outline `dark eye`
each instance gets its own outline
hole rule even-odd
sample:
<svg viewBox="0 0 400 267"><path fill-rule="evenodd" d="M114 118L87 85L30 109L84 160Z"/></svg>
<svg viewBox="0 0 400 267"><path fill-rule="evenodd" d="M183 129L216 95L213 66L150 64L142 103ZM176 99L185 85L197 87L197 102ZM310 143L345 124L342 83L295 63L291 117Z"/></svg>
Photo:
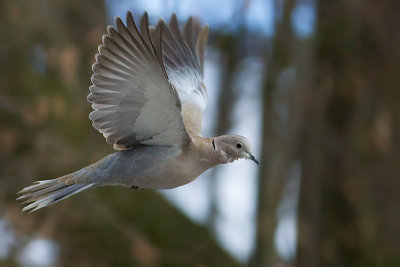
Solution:
<svg viewBox="0 0 400 267"><path fill-rule="evenodd" d="M237 149L241 149L242 148L242 144L239 142L238 141L235 145L235 146Z"/></svg>

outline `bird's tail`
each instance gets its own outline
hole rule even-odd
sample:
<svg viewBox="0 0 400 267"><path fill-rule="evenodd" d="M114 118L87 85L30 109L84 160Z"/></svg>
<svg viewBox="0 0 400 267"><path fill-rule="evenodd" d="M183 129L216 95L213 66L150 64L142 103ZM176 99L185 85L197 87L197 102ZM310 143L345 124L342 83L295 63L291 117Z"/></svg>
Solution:
<svg viewBox="0 0 400 267"><path fill-rule="evenodd" d="M55 179L38 181L34 184L23 189L17 193L23 195L16 199L19 200L26 200L21 204L31 203L22 209L22 211L28 211L32 212L44 207L51 205L71 196L82 191L91 187L97 185L93 183L84 183L83 181L87 176L89 171L84 168L80 170L75 172Z"/></svg>

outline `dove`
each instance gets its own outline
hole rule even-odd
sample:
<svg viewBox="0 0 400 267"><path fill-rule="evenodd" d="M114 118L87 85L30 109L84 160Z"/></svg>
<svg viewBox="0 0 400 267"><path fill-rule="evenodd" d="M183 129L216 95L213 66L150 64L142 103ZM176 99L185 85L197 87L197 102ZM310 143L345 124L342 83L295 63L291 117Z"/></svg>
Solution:
<svg viewBox="0 0 400 267"><path fill-rule="evenodd" d="M112 185L131 187L135 189L169 189L181 186L191 182L207 170L217 165L229 163L239 159L248 159L260 164L252 153L250 141L245 137L237 135L226 135L208 138L202 136L202 114L207 102L207 91L203 80L204 70L204 55L209 29L208 25L201 26L198 21L190 17L181 30L177 17L173 13L168 26L161 18L156 26L149 25L147 12L143 15L137 27L131 12L127 12L126 24L117 16L115 26L107 26L107 34L103 35L95 60L88 99L93 109L89 116L93 125L117 151L95 163L70 174L54 179L39 181L21 190L19 200L24 200L23 204L30 203L22 210L32 212L60 201L89 188Z"/></svg>

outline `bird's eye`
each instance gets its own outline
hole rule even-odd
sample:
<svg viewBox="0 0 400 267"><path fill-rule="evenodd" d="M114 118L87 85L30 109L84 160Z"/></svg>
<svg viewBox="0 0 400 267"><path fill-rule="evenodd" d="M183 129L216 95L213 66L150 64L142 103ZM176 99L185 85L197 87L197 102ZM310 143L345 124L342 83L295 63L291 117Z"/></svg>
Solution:
<svg viewBox="0 0 400 267"><path fill-rule="evenodd" d="M237 149L241 149L242 148L242 144L239 142L238 141L235 145L235 146Z"/></svg>

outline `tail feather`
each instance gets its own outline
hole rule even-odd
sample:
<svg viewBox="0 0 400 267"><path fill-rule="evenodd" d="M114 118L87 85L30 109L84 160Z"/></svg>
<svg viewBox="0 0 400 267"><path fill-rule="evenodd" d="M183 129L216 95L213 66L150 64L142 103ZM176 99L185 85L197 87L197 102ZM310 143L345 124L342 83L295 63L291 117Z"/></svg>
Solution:
<svg viewBox="0 0 400 267"><path fill-rule="evenodd" d="M86 184L82 183L70 183L71 179L73 179L79 171L63 177L51 180L45 180L36 182L36 184L26 187L17 193L23 195L16 199L19 200L26 200L21 204L31 203L22 209L22 211L28 211L32 212L47 206L51 205L71 196L96 185L93 183ZM66 179L64 178L68 178L69 183L65 183Z"/></svg>
<svg viewBox="0 0 400 267"><path fill-rule="evenodd" d="M16 200L18 200L29 199L22 203L22 204L35 201L48 195L57 190L61 189L61 188L66 186L66 185L62 183L57 183L59 182L55 179L52 184L48 183L46 183L47 187L34 187L40 184L36 184L29 187L30 188L26 187L17 194L25 194L23 195ZM43 185L43 181L39 181L36 183L41 183L41 185Z"/></svg>

